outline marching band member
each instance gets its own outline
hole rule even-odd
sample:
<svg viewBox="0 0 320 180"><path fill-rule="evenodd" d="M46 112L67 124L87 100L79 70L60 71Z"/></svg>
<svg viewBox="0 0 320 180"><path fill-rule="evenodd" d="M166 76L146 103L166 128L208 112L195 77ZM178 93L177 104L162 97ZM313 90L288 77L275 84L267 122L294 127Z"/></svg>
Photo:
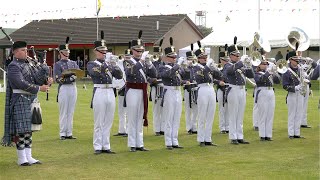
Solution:
<svg viewBox="0 0 320 180"><path fill-rule="evenodd" d="M310 128L312 127L308 125L307 119L307 115L308 103L309 97L312 92L311 88L310 90L311 84L311 82L309 82L307 86L306 84L306 93L303 98L303 112L301 123L301 128ZM309 66L306 58L302 58L299 63L300 65L301 63L301 67L303 70L303 75L305 79L309 78L307 73ZM316 67L316 63L314 62L311 63L311 68L315 68ZM303 52L299 51L301 54L300 56L302 56L302 53ZM310 59L309 61L314 61Z"/></svg>
<svg viewBox="0 0 320 180"><path fill-rule="evenodd" d="M126 85L125 100L124 104L127 108L128 126L128 147L130 148L130 152L143 151L149 151L144 147L143 138L143 126L147 126L148 124L147 116L148 108L147 79L147 77L156 78L156 70L151 61L147 61L141 60L141 56L144 50L143 41L140 39L142 35L142 31L140 29L138 40L132 40L131 43L132 47L131 48L133 55L130 60L127 60L127 64L125 68L126 80Z"/></svg>
<svg viewBox="0 0 320 180"><path fill-rule="evenodd" d="M198 129L197 140L200 144L201 147L208 146L218 146L212 142L212 129L214 120L214 116L216 107L216 94L214 89L212 83L218 84L221 86L225 86L224 82L219 80L222 78L222 74L217 68L213 66L213 59L207 60L207 55L205 51L201 46L200 40L198 43L199 49L195 51L195 55L197 56L198 60L198 64L192 67L192 72L194 79L197 83L199 88L198 89L197 105L198 107Z"/></svg>
<svg viewBox="0 0 320 180"><path fill-rule="evenodd" d="M240 62L240 53L238 49L236 44L237 40L237 36L234 39L234 45L228 47L228 51L231 62L225 65L226 67L226 75L229 87L228 88L227 98L228 106L228 110L227 110L229 122L229 139L231 140L231 144L236 144L234 145L243 144L249 144L249 141L244 140L243 131L243 119L245 108L246 102L245 81L246 83L245 75L249 78L254 78L254 73L251 66L247 68L241 60Z"/></svg>
<svg viewBox="0 0 320 180"><path fill-rule="evenodd" d="M7 70L8 84L6 92L5 113L5 128L4 135L1 144L5 146L11 146L12 142L16 143L18 159L18 165L23 166L29 166L33 164L42 164L39 160L33 158L31 150L32 146L32 129L35 113L33 108L32 110L32 104L38 102L37 97L37 93L40 91L45 92L49 89L49 85L53 82L52 78L45 79L49 74L49 68L45 65L40 67L27 60L27 43L23 41L15 41L12 46L13 56L13 60L9 65Z"/></svg>
<svg viewBox="0 0 320 180"><path fill-rule="evenodd" d="M287 55L289 61L290 61L288 69L283 75L282 78L282 84L284 89L288 92L286 100L288 108L288 135L290 139L297 138L305 138L301 136L300 135L300 128L301 122L303 115L303 98L304 94L303 93L305 89L303 88L305 87L304 82L301 82L301 73L302 71L298 65L300 58L297 54L296 50L289 52Z"/></svg>
<svg viewBox="0 0 320 180"><path fill-rule="evenodd" d="M118 114L119 120L118 129L118 133L113 136L121 136L126 137L128 136L127 131L127 115L126 108L122 105L124 105L124 102L125 86L126 78L124 68L126 65L127 60L130 60L132 55L131 54L131 42L129 42L129 48L125 50L124 59L119 59L118 64L118 65L121 70L123 74L123 78L121 79L114 79L115 82L118 82Z"/></svg>
<svg viewBox="0 0 320 180"><path fill-rule="evenodd" d="M53 71L55 79L59 84L58 89L57 101L59 104L59 113L60 135L60 140L71 139L77 139L73 135L73 118L77 97L77 89L75 79L76 81L77 76L73 74L63 75L62 72L68 69L79 69L79 67L75 61L69 59L69 55L70 51L68 47L69 37L66 37L66 45L59 45L59 54L61 58L59 61L54 64Z"/></svg>
<svg viewBox="0 0 320 180"><path fill-rule="evenodd" d="M105 62L105 55L107 51L106 43L104 39L104 33L105 32L101 31L101 41L95 41L94 44L95 47L94 52L97 60L88 62L87 66L89 74L91 77L94 84L93 94L92 101L92 106L94 113L94 129L93 140L94 154L99 154L103 153L114 154L110 147L110 132L112 125L114 117L115 105L115 98L112 84L113 76L117 79L122 79L122 72L120 68L116 65L116 60L117 56L110 56L110 62Z"/></svg>
<svg viewBox="0 0 320 180"><path fill-rule="evenodd" d="M220 133L223 134L229 133L229 123L227 115L227 105L228 105L225 100L226 94L227 85L221 86L218 83L217 85L217 99L219 110L219 125ZM223 52L219 52L219 60L222 66L221 72L223 75L223 80L226 81L226 79L224 76L226 70L225 66L229 61L230 59L227 54L227 43L225 46L225 51Z"/></svg>
<svg viewBox="0 0 320 180"><path fill-rule="evenodd" d="M164 49L164 55L162 59L166 64L159 67L159 73L162 79L164 86L164 91L162 100L161 104L163 107L163 112L162 117L165 121L165 134L164 132L165 140L165 144L168 150L172 150L174 148L184 148L179 145L178 138L178 132L180 124L180 120L182 108L182 100L180 88L182 81L181 77L184 73L184 69L180 67L184 59L180 57L177 63L176 62L177 55L173 46L173 40L170 36L170 44L171 46Z"/></svg>
<svg viewBox="0 0 320 180"><path fill-rule="evenodd" d="M162 114L161 99L161 95L163 92L163 85L159 72L159 68L162 63L160 55L162 52L161 46L162 46L163 39L161 39L160 42L159 46L154 46L153 48L154 56L158 56L158 59L154 59L153 65L155 66L157 73L157 78L151 78L148 80L150 84L151 89L150 92L150 99L153 103L153 129L156 136L164 135L165 124L164 120L161 116Z"/></svg>
<svg viewBox="0 0 320 180"><path fill-rule="evenodd" d="M197 106L196 97L197 90L193 90L192 88L196 88L197 84L196 83L191 81L193 75L192 75L191 71L190 66L186 68L185 69L185 76L183 77L183 81L185 81L184 88L184 99L185 109L186 129L188 133L189 134L197 134L197 118L198 110ZM193 44L191 44L191 51L186 52L187 61L191 62L196 61L197 61L197 57L195 55L193 51Z"/></svg>
<svg viewBox="0 0 320 180"><path fill-rule="evenodd" d="M255 77L254 78L257 86L256 89L255 100L255 104L257 104L257 108L259 109L259 114L258 125L260 140L263 141L272 141L272 129L274 116L275 104L275 94L272 86L273 86L274 83L279 84L280 82L280 77L274 69L270 69L276 67L274 66L270 67L272 68L267 68L269 64L267 60L263 57L260 64L256 69Z"/></svg>
<svg viewBox="0 0 320 180"><path fill-rule="evenodd" d="M252 114L253 120L253 128L255 131L259 131L259 117L260 115L258 110L258 106L256 102L255 101L254 99L253 112L253 116ZM259 52L261 56L261 57L266 59L266 53L267 53L262 47L259 51ZM253 92L253 97L255 100L255 96L257 91L257 87L255 85ZM252 66L254 72L256 72L257 66L252 65L254 66Z"/></svg>

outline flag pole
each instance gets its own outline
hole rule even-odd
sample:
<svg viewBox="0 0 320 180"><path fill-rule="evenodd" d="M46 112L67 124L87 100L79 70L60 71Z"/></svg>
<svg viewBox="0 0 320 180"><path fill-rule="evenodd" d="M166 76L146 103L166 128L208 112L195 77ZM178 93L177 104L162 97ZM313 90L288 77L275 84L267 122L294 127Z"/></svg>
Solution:
<svg viewBox="0 0 320 180"><path fill-rule="evenodd" d="M97 28L96 37L98 41L99 26L99 21L98 17L99 19L98 14L99 14L98 11L98 0L96 0L96 6L97 20L96 18L97 22L96 25L97 23Z"/></svg>

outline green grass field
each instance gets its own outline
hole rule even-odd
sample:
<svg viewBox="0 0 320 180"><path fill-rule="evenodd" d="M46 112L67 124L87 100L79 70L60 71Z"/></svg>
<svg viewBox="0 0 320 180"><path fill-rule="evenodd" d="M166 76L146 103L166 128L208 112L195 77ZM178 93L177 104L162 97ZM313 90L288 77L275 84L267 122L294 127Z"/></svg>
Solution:
<svg viewBox="0 0 320 180"><path fill-rule="evenodd" d="M219 134L217 110L215 117L212 137L219 147L200 147L196 141L196 135L187 135L185 128L184 110L181 119L181 124L179 132L179 143L186 148L170 151L165 149L163 136L154 136L152 128L152 106L149 107L149 128L144 128L144 139L145 147L149 148L150 152L143 152L129 153L127 146L127 138L111 136L111 148L118 154L112 155L106 154L94 155L92 143L93 131L93 111L89 107L92 94L92 85L87 84L88 91L82 89L83 82L78 82L78 98L75 113L73 134L79 139L63 141L59 140L58 104L56 102L57 85L53 85L50 91L50 101L45 101L45 92L39 95L43 112L44 121L43 130L33 134L33 156L42 161L43 165L34 165L30 167L20 167L16 164L17 158L15 148L0 147L0 180L13 179L319 179L319 112L318 108L319 94L319 84L313 85L314 96L310 97L308 109L308 122L312 129L302 129L301 134L307 139L287 139L287 108L285 102L286 92L279 85L276 89L276 105L273 136L274 142L260 142L258 132L252 130L252 110L253 104L252 89L248 89L246 110L244 121L244 137L252 144L235 146L230 144L226 134ZM5 93L0 93L0 117L4 117L4 105ZM116 112L112 128L112 134L117 133L118 125L118 117ZM0 124L3 125L3 118L0 118ZM4 129L0 128L1 137Z"/></svg>

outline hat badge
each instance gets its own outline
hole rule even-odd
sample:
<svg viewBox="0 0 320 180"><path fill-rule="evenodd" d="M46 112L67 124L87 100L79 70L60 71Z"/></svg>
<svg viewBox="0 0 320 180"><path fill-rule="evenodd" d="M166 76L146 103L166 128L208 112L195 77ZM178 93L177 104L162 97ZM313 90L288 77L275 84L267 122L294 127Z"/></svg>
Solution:
<svg viewBox="0 0 320 180"><path fill-rule="evenodd" d="M101 40L101 45L104 46L105 46L105 40Z"/></svg>
<svg viewBox="0 0 320 180"><path fill-rule="evenodd" d="M171 51L174 52L175 50L174 46L171 46Z"/></svg>
<svg viewBox="0 0 320 180"><path fill-rule="evenodd" d="M139 38L137 41L138 46L139 45L141 45L141 40Z"/></svg>

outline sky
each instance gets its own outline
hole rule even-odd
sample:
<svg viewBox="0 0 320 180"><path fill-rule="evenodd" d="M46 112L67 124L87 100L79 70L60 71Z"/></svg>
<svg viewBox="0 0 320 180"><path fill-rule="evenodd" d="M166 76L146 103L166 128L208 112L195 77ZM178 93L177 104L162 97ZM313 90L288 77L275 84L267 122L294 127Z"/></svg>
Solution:
<svg viewBox="0 0 320 180"><path fill-rule="evenodd" d="M228 24L228 27L232 27L244 31L250 29L259 29L259 21L260 23L260 30L269 31L275 31L286 29L295 26L302 28L313 37L319 37L319 21L320 17L319 8L320 5L319 0L229 0L199 0L195 1L177 0L118 0L114 1L108 0L101 0L102 6L99 15L101 17L118 17L125 18L128 16L138 16L149 15L172 14L187 14L194 21L199 19L195 17L195 11L206 11L206 26L211 27L215 30ZM96 13L96 0L57 0L53 1L43 0L11 0L2 2L0 8L0 26L7 28L19 28L32 20L40 21L44 19L63 19L95 17Z"/></svg>

